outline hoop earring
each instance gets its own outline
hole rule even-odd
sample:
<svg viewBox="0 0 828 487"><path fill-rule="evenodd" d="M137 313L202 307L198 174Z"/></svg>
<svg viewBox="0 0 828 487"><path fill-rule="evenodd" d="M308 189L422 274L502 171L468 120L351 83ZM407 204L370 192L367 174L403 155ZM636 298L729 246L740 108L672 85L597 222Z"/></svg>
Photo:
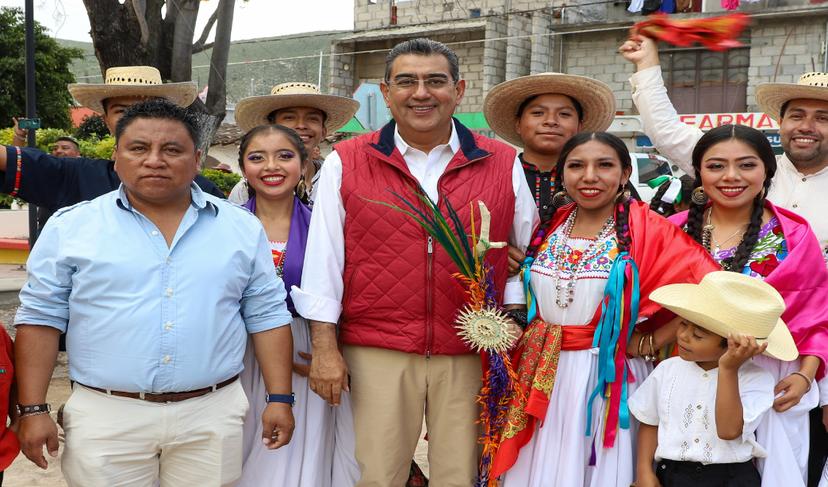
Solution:
<svg viewBox="0 0 828 487"><path fill-rule="evenodd" d="M307 189L304 177L304 175L301 175L299 181L297 184L295 189L295 193L300 199L305 197L306 193L307 193Z"/></svg>
<svg viewBox="0 0 828 487"><path fill-rule="evenodd" d="M552 203L555 208L560 208L570 203L573 201L564 188L554 194L552 199Z"/></svg>
<svg viewBox="0 0 828 487"><path fill-rule="evenodd" d="M703 188L704 187L699 186L692 191L691 196L691 202L699 206L707 204L708 198Z"/></svg>

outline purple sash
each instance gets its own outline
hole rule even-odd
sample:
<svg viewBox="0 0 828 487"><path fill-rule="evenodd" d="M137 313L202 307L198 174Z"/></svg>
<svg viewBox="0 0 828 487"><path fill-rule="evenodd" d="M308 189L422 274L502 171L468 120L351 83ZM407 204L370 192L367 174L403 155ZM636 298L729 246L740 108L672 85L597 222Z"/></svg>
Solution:
<svg viewBox="0 0 828 487"><path fill-rule="evenodd" d="M302 271L311 215L311 209L300 201L298 197L294 197L294 201L289 233L285 251L286 252L282 278L287 294L286 304L292 314L297 315L290 295L292 285L300 286L301 282ZM243 206L255 214L256 208L256 200L254 195Z"/></svg>

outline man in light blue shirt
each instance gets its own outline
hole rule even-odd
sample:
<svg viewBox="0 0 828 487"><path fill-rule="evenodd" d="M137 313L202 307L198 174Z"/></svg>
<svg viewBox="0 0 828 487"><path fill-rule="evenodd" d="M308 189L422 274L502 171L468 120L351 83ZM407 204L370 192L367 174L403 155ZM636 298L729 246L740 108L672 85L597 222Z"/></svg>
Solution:
<svg viewBox="0 0 828 487"><path fill-rule="evenodd" d="M197 120L183 109L165 101L154 100L133 106L117 125L115 167L123 184L118 190L57 212L45 227L28 260L29 280L20 295L21 306L15 319L17 327L16 360L21 415L19 437L24 455L45 469L44 445L53 457L57 452L57 427L47 414L46 393L55 362L59 333L66 332L70 376L75 385L64 412L65 448L61 466L69 486L145 486L222 485L240 476L242 424L249 403L237 381L247 340L250 334L268 389L268 405L262 416L264 444L276 449L289 441L293 428L291 389L292 342L283 283L276 275L267 238L257 218L242 208L204 193L192 181L198 167Z"/></svg>

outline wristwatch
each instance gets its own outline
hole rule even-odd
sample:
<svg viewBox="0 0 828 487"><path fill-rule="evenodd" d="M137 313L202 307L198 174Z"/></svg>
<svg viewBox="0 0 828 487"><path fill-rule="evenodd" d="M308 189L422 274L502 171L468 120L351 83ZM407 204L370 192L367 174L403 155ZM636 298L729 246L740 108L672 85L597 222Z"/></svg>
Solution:
<svg viewBox="0 0 828 487"><path fill-rule="evenodd" d="M29 415L36 414L47 413L51 412L51 406L47 403L43 403L45 404L27 405L17 404L17 410L19 415Z"/></svg>
<svg viewBox="0 0 828 487"><path fill-rule="evenodd" d="M266 399L266 403L274 403L272 402L280 403L284 403L288 404L292 407L295 402L295 395L292 391L290 394L266 394L265 401Z"/></svg>

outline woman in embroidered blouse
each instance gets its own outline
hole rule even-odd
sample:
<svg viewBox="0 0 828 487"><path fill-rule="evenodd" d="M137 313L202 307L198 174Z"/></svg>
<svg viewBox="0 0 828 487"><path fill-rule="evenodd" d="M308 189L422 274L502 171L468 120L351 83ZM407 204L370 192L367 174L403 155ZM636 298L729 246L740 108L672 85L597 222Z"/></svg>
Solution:
<svg viewBox="0 0 828 487"><path fill-rule="evenodd" d="M828 271L823 264L818 241L805 220L793 212L775 206L764 198L776 170L776 157L764 134L754 129L738 125L726 125L710 130L697 143L691 158L696 179L690 210L669 218L707 249L723 269L762 279L776 288L785 299L786 309L783 317L793 335L800 353L800 359L789 363L763 356L753 359L773 375L776 381L774 408L757 428L757 441L768 450L768 458L759 464L764 486L806 486L809 426L808 411L818 405L819 396L813 380L824 376L824 368L828 355L828 309L824 306L828 291Z"/></svg>
<svg viewBox="0 0 828 487"><path fill-rule="evenodd" d="M324 400L309 389L307 378L307 354L310 350L308 322L297 314L289 297L288 306L294 317L291 325L294 347L293 391L295 395L295 406L293 410L296 426L290 443L279 450L271 451L263 444L261 422L257 419L265 405L264 399L267 392L251 346L247 348L241 380L250 404L244 427L244 439L242 476L236 485L253 487L310 485L325 487L331 485L331 469L333 454L333 418L331 408ZM304 183L301 174L308 157L301 139L293 130L280 125L262 125L247 132L241 141L239 163L249 185L250 197L245 206L259 218L270 240L275 266L287 289L300 282L311 211L296 197L296 188Z"/></svg>
<svg viewBox="0 0 828 487"><path fill-rule="evenodd" d="M556 206L561 206L535 234L522 269L527 287L529 323L513 355L522 393L513 397L492 470L492 477L505 473L504 486L593 487L629 486L633 479L633 438L626 398L652 369L642 358L626 359L625 350L643 346L629 335L640 318L650 317L661 308L647 298L652 290L669 283L696 282L717 267L702 248L644 203L630 201L622 190L631 173L630 154L622 141L613 135L600 132L578 134L564 146L556 170ZM575 202L560 205L566 197Z"/></svg>

